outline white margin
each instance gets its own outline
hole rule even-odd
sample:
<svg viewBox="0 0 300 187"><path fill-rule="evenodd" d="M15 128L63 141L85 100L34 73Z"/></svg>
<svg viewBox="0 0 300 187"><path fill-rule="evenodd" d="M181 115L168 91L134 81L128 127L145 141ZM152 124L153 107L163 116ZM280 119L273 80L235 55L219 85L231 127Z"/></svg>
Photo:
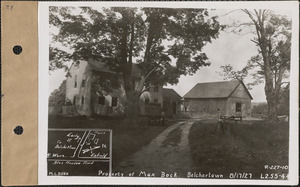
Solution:
<svg viewBox="0 0 300 187"><path fill-rule="evenodd" d="M187 2L159 2L154 2L39 2L39 22L38 26L39 32L39 111L38 149L39 151L38 164L38 185L45 185L76 184L135 184L149 184L164 185L168 184L179 185L195 185L199 184L204 185L236 185L240 184L247 185L298 185L298 165L299 160L298 131L299 120L298 112L299 84L298 86L299 74L299 56L298 52L299 48L299 5L298 1L271 1L249 2ZM124 7L144 7L149 6L153 7L194 8L205 8L228 9L246 8L249 9L258 8L288 10L292 11L292 32L292 44L291 67L290 79L291 83L290 90L290 133L289 156L289 180L277 181L279 180L248 180L226 179L202 179L164 178L106 177L79 177L47 176L47 142L48 138L47 134L48 128L48 96L49 82L48 78L49 36L49 16L48 6L92 6L96 4L109 7L115 6Z"/></svg>

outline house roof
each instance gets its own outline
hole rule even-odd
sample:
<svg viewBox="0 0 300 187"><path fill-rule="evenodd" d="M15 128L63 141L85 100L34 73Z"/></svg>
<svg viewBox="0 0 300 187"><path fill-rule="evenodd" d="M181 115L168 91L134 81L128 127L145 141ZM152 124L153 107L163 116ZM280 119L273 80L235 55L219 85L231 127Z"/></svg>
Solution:
<svg viewBox="0 0 300 187"><path fill-rule="evenodd" d="M215 82L199 83L195 85L192 89L183 96L185 98L227 98L231 96L231 95L240 84L242 84L250 97L252 100L252 97L248 90L242 81L223 81L221 82Z"/></svg>
<svg viewBox="0 0 300 187"><path fill-rule="evenodd" d="M110 70L108 66L105 64L98 61L89 60L88 63L90 66L92 70L100 72L115 73L114 71ZM138 68L138 64L134 63L132 65L132 76L136 77L140 77L141 73L141 71L139 67Z"/></svg>
<svg viewBox="0 0 300 187"><path fill-rule="evenodd" d="M163 97L165 101L165 99L168 100L179 101L183 98L174 90L169 88L163 88Z"/></svg>

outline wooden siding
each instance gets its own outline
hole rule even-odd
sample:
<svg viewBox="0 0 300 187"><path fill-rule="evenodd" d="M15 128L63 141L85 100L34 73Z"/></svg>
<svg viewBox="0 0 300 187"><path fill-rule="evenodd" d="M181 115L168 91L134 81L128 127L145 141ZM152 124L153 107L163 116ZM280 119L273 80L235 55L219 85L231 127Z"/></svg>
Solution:
<svg viewBox="0 0 300 187"><path fill-rule="evenodd" d="M250 98L245 98L230 97L227 101L227 114L225 115L234 115L232 116L241 115L236 113L236 103L241 103L242 115L243 117L247 117L251 116L251 102Z"/></svg>
<svg viewBox="0 0 300 187"><path fill-rule="evenodd" d="M161 105L162 108L163 106L163 88L162 86L158 86L158 92L155 92L154 89L155 86L150 86L149 89L150 90L145 92L141 95L141 99L144 101L146 100L144 99L149 99L149 103L154 103L154 100L157 99L158 103L162 104Z"/></svg>
<svg viewBox="0 0 300 187"><path fill-rule="evenodd" d="M250 99L251 101L251 99L247 91L243 85L241 84L239 84L239 85L233 92L230 96L230 97L234 97L241 98Z"/></svg>
<svg viewBox="0 0 300 187"><path fill-rule="evenodd" d="M91 95L91 70L87 62L83 61L81 61L78 66L77 66L73 64L69 71L69 72L71 76L67 77L66 84L66 98L70 100L74 106L75 105L77 109L78 107L78 113L81 115L89 115L91 114L91 110L90 106L91 100L90 101ZM85 77L85 85L83 88L82 83L83 77ZM75 76L77 76L77 85L75 88ZM76 103L73 102L76 95ZM82 98L84 99L83 104L82 103Z"/></svg>
<svg viewBox="0 0 300 187"><path fill-rule="evenodd" d="M251 116L251 98L245 89L245 87L241 84L239 84L239 85L232 93L229 98L224 98L196 99L185 99L185 106L187 110L191 117L217 117L220 115L227 115L234 116L241 115L245 117ZM241 105L241 110L242 108L241 114L236 112L236 103L240 103Z"/></svg>
<svg viewBox="0 0 300 187"><path fill-rule="evenodd" d="M199 117L214 116L218 116L219 112L225 115L226 113L226 108L227 100L226 98L222 99L223 98L220 98L216 99L185 99L185 105L188 113L189 112L192 118L193 117Z"/></svg>

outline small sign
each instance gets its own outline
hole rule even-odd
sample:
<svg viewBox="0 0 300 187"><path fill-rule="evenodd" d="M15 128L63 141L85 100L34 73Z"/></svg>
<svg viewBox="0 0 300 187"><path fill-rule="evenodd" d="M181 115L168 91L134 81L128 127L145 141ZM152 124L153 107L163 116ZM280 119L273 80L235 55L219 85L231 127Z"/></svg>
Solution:
<svg viewBox="0 0 300 187"><path fill-rule="evenodd" d="M112 158L112 131L108 129L49 129L48 134L48 139L52 141L48 141L48 153L47 158L48 168L48 176L110 176L111 172ZM103 172L109 175L102 175Z"/></svg>

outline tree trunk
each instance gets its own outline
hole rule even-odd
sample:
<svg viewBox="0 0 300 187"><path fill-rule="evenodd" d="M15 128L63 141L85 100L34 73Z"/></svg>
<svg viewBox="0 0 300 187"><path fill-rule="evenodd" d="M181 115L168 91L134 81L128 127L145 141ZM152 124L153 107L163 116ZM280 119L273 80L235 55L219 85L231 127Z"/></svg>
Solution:
<svg viewBox="0 0 300 187"><path fill-rule="evenodd" d="M260 34L261 38L260 42L260 46L263 59L264 63L265 84L265 90L266 98L268 105L268 121L269 121L274 124L275 123L277 123L277 103L276 90L274 87L274 76L272 72L271 65L270 56L270 52L267 45L268 41L265 34L263 25L262 27L261 25Z"/></svg>
<svg viewBox="0 0 300 187"><path fill-rule="evenodd" d="M275 91L272 86L273 85L268 85L266 82L265 88L266 98L268 105L268 122L269 120L273 124L278 122L278 110L277 112L278 97L276 95Z"/></svg>
<svg viewBox="0 0 300 187"><path fill-rule="evenodd" d="M127 99L126 103L125 112L128 119L133 122L136 122L140 113L140 104L139 106L140 97L144 87L144 83L145 81L144 76L141 76L137 86L131 90L127 90L126 93L126 99Z"/></svg>
<svg viewBox="0 0 300 187"><path fill-rule="evenodd" d="M139 98L136 93L136 91L132 91L127 93L126 94L126 104L125 111L127 120L128 119L132 122L136 123L138 118L139 112Z"/></svg>

